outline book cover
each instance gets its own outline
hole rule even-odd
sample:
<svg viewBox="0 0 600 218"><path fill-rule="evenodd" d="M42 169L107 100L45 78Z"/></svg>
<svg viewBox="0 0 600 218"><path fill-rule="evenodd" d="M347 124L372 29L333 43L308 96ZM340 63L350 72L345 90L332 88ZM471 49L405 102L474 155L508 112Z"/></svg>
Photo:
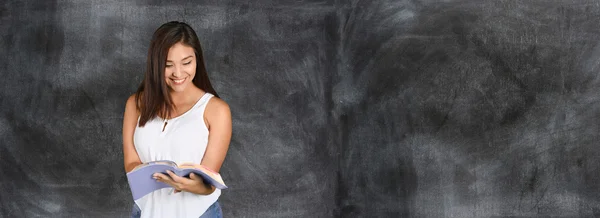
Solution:
<svg viewBox="0 0 600 218"><path fill-rule="evenodd" d="M167 175L167 169L179 176L189 178L189 174L193 172L195 174L203 178L204 182L212 185L219 189L224 189L228 188L223 181L220 175L206 167L194 168L191 166L178 166L175 162L166 160L162 160L158 161L154 161L142 164L133 169L132 171L126 174L128 181L134 200L136 200L156 190L164 188L170 188L171 186L162 182L157 181L151 177L153 174L159 172Z"/></svg>

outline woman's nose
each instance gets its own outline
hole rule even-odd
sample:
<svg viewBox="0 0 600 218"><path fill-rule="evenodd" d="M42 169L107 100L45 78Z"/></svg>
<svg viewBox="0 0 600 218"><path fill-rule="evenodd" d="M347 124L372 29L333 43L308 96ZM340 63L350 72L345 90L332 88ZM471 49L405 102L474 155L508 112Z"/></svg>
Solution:
<svg viewBox="0 0 600 218"><path fill-rule="evenodd" d="M182 75L181 68L182 67L173 66L175 67L173 73L174 76L176 77L180 77Z"/></svg>

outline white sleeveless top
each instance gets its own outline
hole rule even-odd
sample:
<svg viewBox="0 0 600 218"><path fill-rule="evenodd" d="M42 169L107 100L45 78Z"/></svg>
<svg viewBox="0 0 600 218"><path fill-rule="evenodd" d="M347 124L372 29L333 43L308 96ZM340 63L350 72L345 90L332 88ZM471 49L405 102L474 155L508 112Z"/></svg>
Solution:
<svg viewBox="0 0 600 218"><path fill-rule="evenodd" d="M209 93L205 93L191 109L178 117L167 120L168 122L163 132L164 120L160 118L156 118L148 121L144 127L136 126L134 133L134 145L142 163L158 160L171 160L179 164L187 162L200 164L204 155L207 145L209 132L204 122L203 116L207 104L209 100L213 95ZM157 190L135 201L141 210L141 217L200 217L213 203L217 201L221 193L221 189L215 189L215 191L209 195L201 195L185 192L173 193L173 188L170 187Z"/></svg>

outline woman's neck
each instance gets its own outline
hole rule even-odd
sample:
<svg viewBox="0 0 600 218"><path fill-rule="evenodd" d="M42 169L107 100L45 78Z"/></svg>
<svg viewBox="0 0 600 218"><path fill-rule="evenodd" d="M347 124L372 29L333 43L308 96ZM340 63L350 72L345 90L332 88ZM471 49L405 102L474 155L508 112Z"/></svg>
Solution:
<svg viewBox="0 0 600 218"><path fill-rule="evenodd" d="M190 92L171 92L170 95L171 100L175 106L181 105L184 104L189 101L190 96L191 98Z"/></svg>
<svg viewBox="0 0 600 218"><path fill-rule="evenodd" d="M170 95L171 99L173 103L176 107L182 105L184 105L192 103L198 100L198 95L202 94L203 92L202 90L194 86L182 92L171 92Z"/></svg>

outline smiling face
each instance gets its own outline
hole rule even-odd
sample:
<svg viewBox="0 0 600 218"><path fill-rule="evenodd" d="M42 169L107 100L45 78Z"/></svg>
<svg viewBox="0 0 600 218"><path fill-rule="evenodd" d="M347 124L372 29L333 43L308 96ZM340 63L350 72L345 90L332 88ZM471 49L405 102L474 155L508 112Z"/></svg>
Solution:
<svg viewBox="0 0 600 218"><path fill-rule="evenodd" d="M196 56L193 48L182 43L183 42L178 42L171 47L168 52L167 59L165 67L165 82L172 92L183 92L195 84L191 83L196 73Z"/></svg>

